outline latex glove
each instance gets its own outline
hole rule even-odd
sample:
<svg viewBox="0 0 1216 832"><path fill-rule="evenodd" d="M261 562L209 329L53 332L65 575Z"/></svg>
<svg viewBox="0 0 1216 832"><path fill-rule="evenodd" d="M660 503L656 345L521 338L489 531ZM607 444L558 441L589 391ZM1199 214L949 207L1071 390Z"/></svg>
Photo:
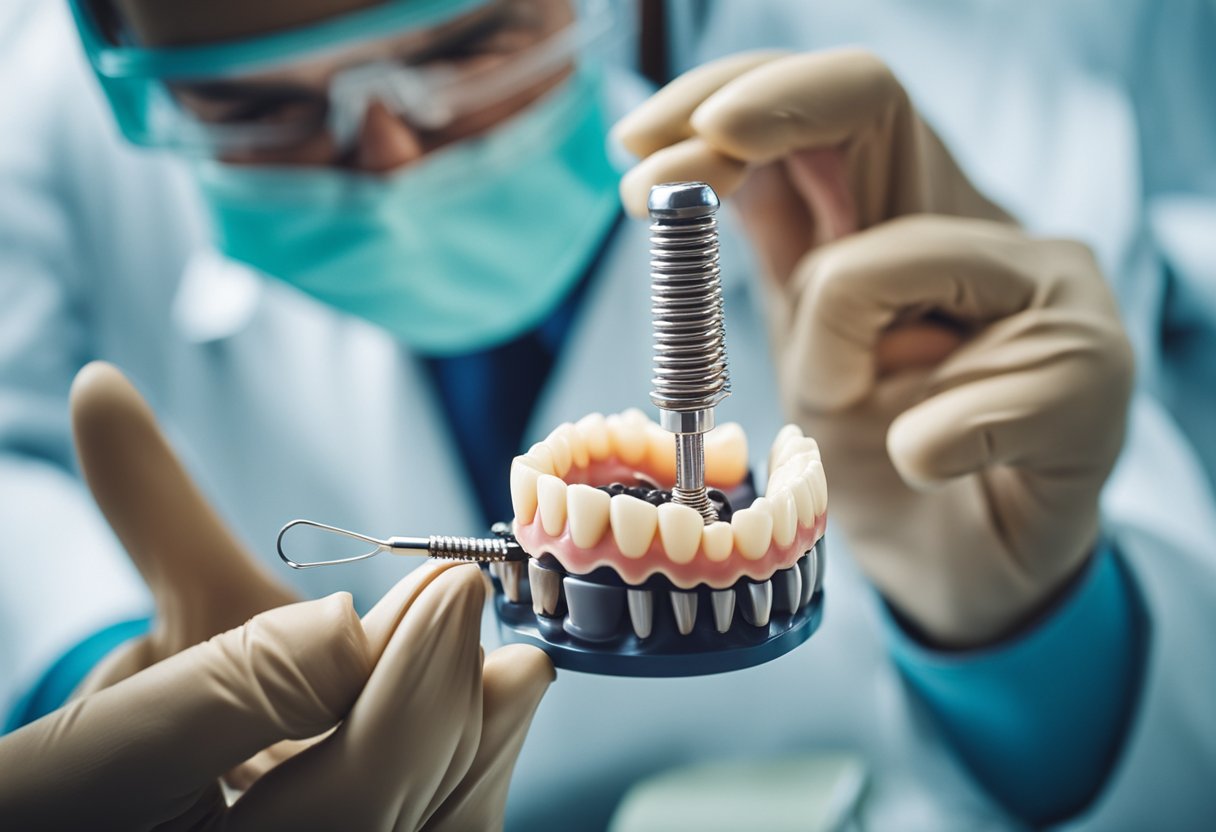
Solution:
<svg viewBox="0 0 1216 832"><path fill-rule="evenodd" d="M1133 363L1112 296L1088 250L1074 242L1030 239L968 182L885 65L872 56L852 50L803 55L747 54L708 65L672 83L617 126L616 136L643 160L621 183L630 212L641 214L650 185L680 179L704 179L735 204L766 272L773 342L783 399L792 419L819 440L832 483L832 513L864 571L898 611L936 645L966 647L997 640L1037 616L1078 572L1096 545L1098 494L1121 445Z"/></svg>
<svg viewBox="0 0 1216 832"><path fill-rule="evenodd" d="M82 368L73 384L70 400L73 431L81 472L103 514L151 591L155 607L154 623L148 635L113 651L84 681L78 695L98 690L215 635L241 625L257 613L299 600L297 595L270 575L231 533L181 465L158 427L155 416L134 387L112 366L98 361Z"/></svg>
<svg viewBox="0 0 1216 832"><path fill-rule="evenodd" d="M0 741L0 817L17 828L277 828L440 829L491 828L500 825L510 773L535 709L553 677L552 666L538 649L506 647L484 660L477 640L485 587L478 570L470 565L425 564L405 578L360 622L345 593L263 612L248 623L140 670L134 658L154 648L137 648L109 665L107 680L93 679L92 692ZM144 575L179 576L183 528L217 541L222 532L212 511L194 515L170 494L207 508L173 457L141 399L112 368L94 365L75 387L76 426L86 469L103 461L106 447L125 447L135 461L119 453L109 460L114 471L97 469L88 478L123 541L141 541ZM217 778L252 755L280 740L314 738L280 766L258 778L231 809L225 804ZM184 527L136 509L142 502L177 514ZM255 571L236 546L230 566Z"/></svg>

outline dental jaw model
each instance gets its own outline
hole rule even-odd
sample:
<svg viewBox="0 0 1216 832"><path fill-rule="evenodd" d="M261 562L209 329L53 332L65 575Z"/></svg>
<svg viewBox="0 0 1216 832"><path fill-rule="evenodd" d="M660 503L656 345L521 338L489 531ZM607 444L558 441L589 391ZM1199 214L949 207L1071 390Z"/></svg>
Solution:
<svg viewBox="0 0 1216 832"><path fill-rule="evenodd" d="M625 676L692 676L741 669L775 659L807 640L821 622L827 487L817 444L791 424L777 434L768 458L768 481L763 497L757 496L749 470L747 440L738 424L715 425L714 407L729 393L719 277L715 194L703 182L657 186L652 193L652 292L655 338L652 402L659 408L660 424L634 408L608 417L595 413L558 427L511 464L510 484L514 521L496 524L491 538L434 536L376 538L309 520L292 520L281 529L276 546L284 563L297 569L348 564L390 551L477 562L489 569L495 584L495 610L504 642L527 642L545 649L555 666L585 672ZM339 535L371 548L358 555L304 562L287 553L287 534L298 528Z"/></svg>
<svg viewBox="0 0 1216 832"><path fill-rule="evenodd" d="M785 653L811 636L821 616L822 538L826 521L827 488L817 444L791 424L778 433L769 456L769 478L764 497L757 497L749 476L747 441L739 425L714 426L714 407L729 393L717 260L716 195L702 182L657 186L651 194L655 370L651 400L659 409L660 425L637 409L606 417L594 413L573 424L563 424L512 463L511 488L515 518L509 534L529 556L526 564L509 562L490 565L499 589L496 606L505 640L539 644L559 667L617 675L674 676L720 672L758 664Z"/></svg>
<svg viewBox="0 0 1216 832"><path fill-rule="evenodd" d="M522 564L502 563L490 567L502 591L495 604L507 639L542 644L559 667L624 675L695 675L749 666L774 658L805 640L819 621L823 564L817 545L826 524L827 486L816 443L791 425L780 431L770 453L767 496L756 498L747 473L747 442L739 426L725 423L705 436L705 480L719 519L706 525L698 511L673 501L674 465L670 434L636 410L606 417L594 413L572 425L562 425L513 463L511 479L515 539L529 555L524 581Z"/></svg>

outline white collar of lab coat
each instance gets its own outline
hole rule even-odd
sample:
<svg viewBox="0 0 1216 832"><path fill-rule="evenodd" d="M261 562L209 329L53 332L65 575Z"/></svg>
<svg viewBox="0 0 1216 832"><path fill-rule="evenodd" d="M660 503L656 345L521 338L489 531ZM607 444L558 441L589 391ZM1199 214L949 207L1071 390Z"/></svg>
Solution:
<svg viewBox="0 0 1216 832"><path fill-rule="evenodd" d="M211 246L204 246L188 258L171 305L172 319L180 334L189 342L206 343L231 337L245 328L254 316L265 292L264 277L245 264L226 257Z"/></svg>

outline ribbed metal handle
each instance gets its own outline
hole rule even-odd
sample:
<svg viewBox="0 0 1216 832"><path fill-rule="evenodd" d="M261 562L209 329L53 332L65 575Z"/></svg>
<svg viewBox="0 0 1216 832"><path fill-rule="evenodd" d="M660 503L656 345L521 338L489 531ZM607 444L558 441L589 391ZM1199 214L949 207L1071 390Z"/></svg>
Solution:
<svg viewBox="0 0 1216 832"><path fill-rule="evenodd" d="M499 538L481 538L442 536L433 535L428 538L428 553L431 557L482 563L500 562L518 559L519 546Z"/></svg>

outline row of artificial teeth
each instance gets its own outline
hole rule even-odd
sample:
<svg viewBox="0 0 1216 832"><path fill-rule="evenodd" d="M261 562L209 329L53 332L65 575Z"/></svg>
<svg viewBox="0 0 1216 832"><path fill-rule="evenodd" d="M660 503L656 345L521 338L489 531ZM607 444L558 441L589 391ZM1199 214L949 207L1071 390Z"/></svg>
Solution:
<svg viewBox="0 0 1216 832"><path fill-rule="evenodd" d="M538 515L545 534L558 538L568 526L572 544L586 550L598 545L610 529L617 549L627 558L643 558L658 535L667 558L677 564L688 564L700 553L711 562L726 561L734 548L747 560L761 560L774 543L781 548L792 544L800 526L810 528L827 510L827 484L817 444L792 425L783 429L774 445L771 464L775 465L765 497L757 498L750 507L735 511L729 523L720 521L706 525L697 510L674 502L657 506L629 494L612 495L586 484L566 484L557 474L541 472L532 453L516 459L512 469L512 491L516 520L527 525Z"/></svg>
<svg viewBox="0 0 1216 832"><path fill-rule="evenodd" d="M827 508L827 484L818 444L813 438L806 437L797 425L787 424L778 433L772 445L768 462L769 477L765 490L765 497L777 503L785 499L783 495L788 492L795 501L801 522L808 499L813 506L816 518L825 513Z"/></svg>
<svg viewBox="0 0 1216 832"><path fill-rule="evenodd" d="M523 465L543 474L565 477L572 467L585 468L591 463L615 459L626 466L644 469L661 478L673 480L675 469L675 443L673 435L648 418L640 409L632 408L618 414L607 415L592 413L573 423L560 424L542 441L533 445L525 455L517 458ZM733 485L743 480L747 471L747 440L737 423L724 423L705 435L705 475L707 482ZM529 505L526 490L517 490L513 477L512 496L516 503L516 516L522 520L519 503Z"/></svg>

